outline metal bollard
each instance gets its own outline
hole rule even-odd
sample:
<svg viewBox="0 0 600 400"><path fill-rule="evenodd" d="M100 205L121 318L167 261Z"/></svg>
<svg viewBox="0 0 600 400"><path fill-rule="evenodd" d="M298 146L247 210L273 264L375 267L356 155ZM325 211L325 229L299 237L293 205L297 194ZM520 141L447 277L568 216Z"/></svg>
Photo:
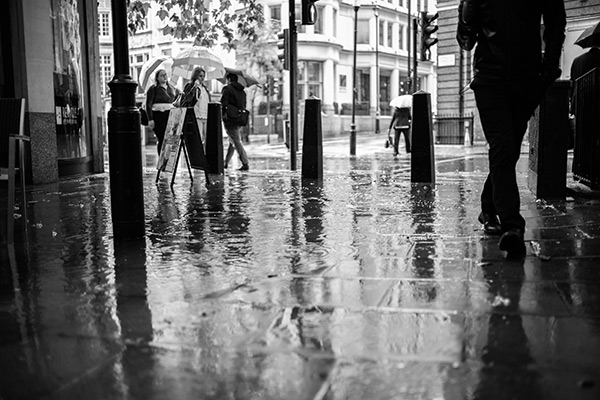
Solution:
<svg viewBox="0 0 600 400"><path fill-rule="evenodd" d="M571 81L561 80L550 86L535 113L529 122L529 155L528 188L539 198L547 198L564 199L565 195L567 171L569 100L568 94Z"/></svg>
<svg viewBox="0 0 600 400"><path fill-rule="evenodd" d="M412 148L411 163L411 182L416 183L426 183L435 184L434 152L433 143L432 115L431 110L431 94L423 91L420 91L413 94L412 127L411 150Z"/></svg>
<svg viewBox="0 0 600 400"><path fill-rule="evenodd" d="M302 162L302 179L315 179L322 180L323 176L323 155L322 134L321 111L321 100L317 99L305 99L305 106L304 131L303 139Z"/></svg>
<svg viewBox="0 0 600 400"><path fill-rule="evenodd" d="M224 168L223 143L221 109L221 104L217 102L210 102L208 106L207 126L205 150L207 162L207 172L211 174L224 174Z"/></svg>

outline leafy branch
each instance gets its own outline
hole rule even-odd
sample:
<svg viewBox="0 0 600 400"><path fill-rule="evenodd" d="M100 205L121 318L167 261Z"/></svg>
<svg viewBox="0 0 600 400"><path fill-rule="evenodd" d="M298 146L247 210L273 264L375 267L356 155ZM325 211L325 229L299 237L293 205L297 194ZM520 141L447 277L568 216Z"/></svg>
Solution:
<svg viewBox="0 0 600 400"><path fill-rule="evenodd" d="M166 35L171 35L177 39L194 38L194 44L200 46L213 47L223 39L222 47L227 50L235 49L238 45L240 40L256 42L259 38L258 30L264 22L263 6L255 0L239 0L235 2L241 6L237 11L230 0L220 0L218 7L210 9L208 0L155 0L152 2L159 6L156 15L166 24L161 32ZM142 0L129 0L128 9L128 26L130 31L134 33L139 29L144 28L144 20L151 11L151 2Z"/></svg>

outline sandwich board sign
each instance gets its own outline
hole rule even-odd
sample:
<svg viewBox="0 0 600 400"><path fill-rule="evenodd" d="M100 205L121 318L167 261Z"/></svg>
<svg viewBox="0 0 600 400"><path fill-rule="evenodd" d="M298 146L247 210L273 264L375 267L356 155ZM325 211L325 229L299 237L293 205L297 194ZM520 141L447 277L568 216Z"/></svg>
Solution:
<svg viewBox="0 0 600 400"><path fill-rule="evenodd" d="M173 185L181 153L183 151L186 164L191 179L193 184L191 168L204 170L206 175L207 184L209 184L209 179L207 169L206 159L193 108L175 108L170 110L166 130L157 165L158 173L155 181L158 182L160 177L161 172L167 172L172 174L171 181L171 186Z"/></svg>

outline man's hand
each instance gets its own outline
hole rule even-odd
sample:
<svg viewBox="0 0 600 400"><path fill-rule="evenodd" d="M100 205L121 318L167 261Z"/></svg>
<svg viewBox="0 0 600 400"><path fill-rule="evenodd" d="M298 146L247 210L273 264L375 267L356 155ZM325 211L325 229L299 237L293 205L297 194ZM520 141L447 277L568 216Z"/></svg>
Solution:
<svg viewBox="0 0 600 400"><path fill-rule="evenodd" d="M155 125L154 121L152 120L151 119L148 123L148 128L152 130L154 129Z"/></svg>

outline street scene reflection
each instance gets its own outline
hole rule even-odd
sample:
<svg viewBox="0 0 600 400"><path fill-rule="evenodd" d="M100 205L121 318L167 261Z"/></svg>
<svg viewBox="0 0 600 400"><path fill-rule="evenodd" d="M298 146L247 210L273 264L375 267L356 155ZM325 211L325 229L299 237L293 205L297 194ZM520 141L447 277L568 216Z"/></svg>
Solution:
<svg viewBox="0 0 600 400"><path fill-rule="evenodd" d="M298 172L267 168L282 162L287 154L261 156L259 146L254 148L253 171L215 176L206 187L201 176L191 182L184 168L171 189L166 179L155 184L155 171L144 172L146 236L139 240L114 240L107 206L110 195L106 176L67 180L49 188L31 190L26 242L22 232L12 252L2 251L0 318L2 325L0 362L12 366L0 375L2 398L54 398L361 399L414 398L475 399L520 398L526 399L591 398L598 394L599 310L597 304L599 215L593 203L577 200L550 204L525 195L523 206L531 228L527 233L528 255L521 260L507 260L497 246L497 238L486 235L477 221L479 188L485 177L485 152L459 157L443 156L436 162L436 184L410 183L410 166L375 151L368 157L324 159L324 180L303 180Z"/></svg>

